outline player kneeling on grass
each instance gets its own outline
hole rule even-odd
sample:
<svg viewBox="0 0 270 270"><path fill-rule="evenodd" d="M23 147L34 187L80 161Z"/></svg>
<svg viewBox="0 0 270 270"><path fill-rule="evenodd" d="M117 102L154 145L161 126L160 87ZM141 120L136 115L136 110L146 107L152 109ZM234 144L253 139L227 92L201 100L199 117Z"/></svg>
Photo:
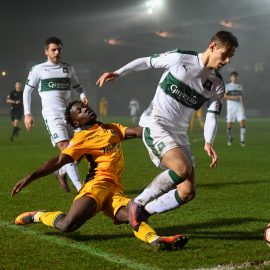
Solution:
<svg viewBox="0 0 270 270"><path fill-rule="evenodd" d="M128 204L131 199L124 195L121 180L124 167L124 162L123 153L121 147L121 140L132 138L141 137L141 128L131 128L125 127L119 124L104 124L96 120L96 115L91 108L76 100L66 108L65 116L67 123L77 129L67 148L62 151L62 153L46 162L40 167L17 183L12 191L12 196L16 195L19 191L33 181L49 174L57 170L66 164L78 160L81 156L85 156L89 163L90 167L86 182L76 197L67 215L60 211L49 212L41 211L36 211L23 213L15 219L15 224L22 225L40 222L48 226L54 227L63 232L73 232L82 226L87 220L91 218L97 213L101 211L114 220L114 224L128 223ZM179 249L187 243L188 239L185 235L176 235L167 237L163 236L158 236L154 230L146 223L142 222L139 227L138 231L134 231L135 236L141 240L163 249Z"/></svg>

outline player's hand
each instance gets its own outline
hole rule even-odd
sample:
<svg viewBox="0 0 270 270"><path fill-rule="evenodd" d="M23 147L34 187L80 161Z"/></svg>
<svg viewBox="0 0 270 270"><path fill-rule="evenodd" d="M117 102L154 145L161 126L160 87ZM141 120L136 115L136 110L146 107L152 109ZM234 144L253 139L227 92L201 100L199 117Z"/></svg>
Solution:
<svg viewBox="0 0 270 270"><path fill-rule="evenodd" d="M81 101L84 105L88 105L89 102L87 97L85 97L81 99Z"/></svg>
<svg viewBox="0 0 270 270"><path fill-rule="evenodd" d="M97 81L96 84L97 85L100 87L102 87L103 86L105 82L109 82L114 80L118 78L119 76L119 75L113 72L107 72L102 75L100 77Z"/></svg>
<svg viewBox="0 0 270 270"><path fill-rule="evenodd" d="M28 131L30 132L31 131L34 124L34 119L32 115L31 114L27 114L26 116L25 114L24 123L27 130Z"/></svg>
<svg viewBox="0 0 270 270"><path fill-rule="evenodd" d="M210 166L212 168L218 167L217 166L218 157L212 145L208 143L206 143L205 142L204 149L207 153L209 157L211 157L212 160Z"/></svg>
<svg viewBox="0 0 270 270"><path fill-rule="evenodd" d="M18 182L17 182L12 191L11 194L12 197L16 195L17 193L21 191L21 189L22 189L29 184L29 181L26 179L24 179L20 181Z"/></svg>

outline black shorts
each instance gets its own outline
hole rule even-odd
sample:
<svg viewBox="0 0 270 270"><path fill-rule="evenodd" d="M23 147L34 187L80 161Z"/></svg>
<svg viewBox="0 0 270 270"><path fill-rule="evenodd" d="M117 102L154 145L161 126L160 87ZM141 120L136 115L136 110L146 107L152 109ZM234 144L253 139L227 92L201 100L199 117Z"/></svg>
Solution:
<svg viewBox="0 0 270 270"><path fill-rule="evenodd" d="M23 115L23 110L21 109L13 109L10 111L11 119L12 121L17 120L21 120Z"/></svg>

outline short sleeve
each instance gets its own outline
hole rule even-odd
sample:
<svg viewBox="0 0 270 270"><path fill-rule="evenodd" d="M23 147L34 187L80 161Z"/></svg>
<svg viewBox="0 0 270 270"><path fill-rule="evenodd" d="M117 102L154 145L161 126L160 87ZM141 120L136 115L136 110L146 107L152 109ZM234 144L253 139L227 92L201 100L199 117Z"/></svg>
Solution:
<svg viewBox="0 0 270 270"><path fill-rule="evenodd" d="M121 141L125 139L125 134L127 127L117 123L113 123L112 125L118 134L119 134Z"/></svg>
<svg viewBox="0 0 270 270"><path fill-rule="evenodd" d="M84 137L82 133L80 132L76 133L75 134L75 135L71 140L68 145L67 148L62 151L63 154L66 154L72 157L74 159L72 160L77 160L86 153L84 142Z"/></svg>

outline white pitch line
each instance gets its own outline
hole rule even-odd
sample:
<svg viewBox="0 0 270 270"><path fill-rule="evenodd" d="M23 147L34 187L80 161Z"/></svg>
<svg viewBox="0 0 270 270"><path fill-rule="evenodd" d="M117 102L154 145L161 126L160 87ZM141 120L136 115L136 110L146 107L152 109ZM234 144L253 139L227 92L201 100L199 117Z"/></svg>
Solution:
<svg viewBox="0 0 270 270"><path fill-rule="evenodd" d="M270 266L270 261L264 261L260 262L245 262L241 264L236 264L224 265L220 265L213 267L208 268L204 268L190 269L191 270L229 270L246 269L252 267L254 267L254 269L260 269L261 267Z"/></svg>
<svg viewBox="0 0 270 270"><path fill-rule="evenodd" d="M202 137L200 138L196 138L192 140L192 142L196 142L204 140L204 138Z"/></svg>
<svg viewBox="0 0 270 270"><path fill-rule="evenodd" d="M36 238L44 240L61 246L70 247L87 253L93 256L99 257L106 261L125 266L125 267L136 270L162 270L162 269L138 262L127 259L101 250L79 242L72 243L60 238L43 234L25 227L24 226L12 225L10 223L0 220L0 226L3 226L9 229L15 230L27 235L34 236L36 240Z"/></svg>

